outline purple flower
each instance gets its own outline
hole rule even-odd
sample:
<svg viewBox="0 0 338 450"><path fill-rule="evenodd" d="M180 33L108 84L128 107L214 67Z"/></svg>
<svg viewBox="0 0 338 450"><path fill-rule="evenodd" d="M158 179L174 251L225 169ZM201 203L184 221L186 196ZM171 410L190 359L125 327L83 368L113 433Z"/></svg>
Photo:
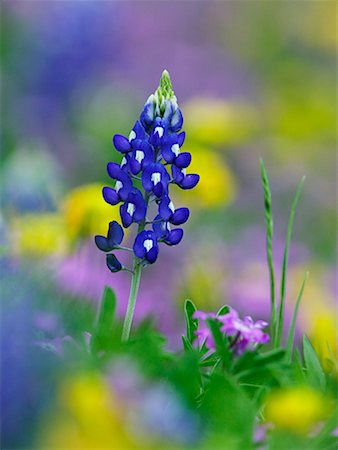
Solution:
<svg viewBox="0 0 338 450"><path fill-rule="evenodd" d="M148 231L142 230L137 236L134 243L133 249L136 256L141 259L145 259L148 263L152 264L156 261L158 254L158 247L156 235L153 231Z"/></svg>
<svg viewBox="0 0 338 450"><path fill-rule="evenodd" d="M247 350L254 350L258 344L265 344L269 342L269 336L262 331L268 324L267 322L260 320L255 323L250 316L246 316L243 320L240 319L238 313L233 308L229 308L229 312L222 315L216 315L213 313L206 313L202 311L196 311L193 317L202 321L195 333L197 338L197 343L200 347L205 343L207 350L215 351L215 345L211 331L207 324L205 323L209 318L216 320L221 323L220 331L226 336L230 337L230 349L231 347L237 356Z"/></svg>

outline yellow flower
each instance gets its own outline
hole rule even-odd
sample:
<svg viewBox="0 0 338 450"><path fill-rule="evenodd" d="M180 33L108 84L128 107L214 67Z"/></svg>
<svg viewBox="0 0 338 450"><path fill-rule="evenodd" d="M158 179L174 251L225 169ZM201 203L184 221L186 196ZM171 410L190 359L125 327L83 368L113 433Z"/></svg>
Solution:
<svg viewBox="0 0 338 450"><path fill-rule="evenodd" d="M200 176L200 180L197 186L192 190L185 191L177 189L174 194L177 199L181 202L189 203L189 206L199 208L210 208L227 205L234 199L236 192L236 183L233 175L228 167L218 153L204 147L194 146L186 149L192 153L192 162L186 173L198 173Z"/></svg>
<svg viewBox="0 0 338 450"><path fill-rule="evenodd" d="M309 337L321 361L324 371L331 372L334 368L337 373L338 360L337 323L336 310L323 307L323 308L314 315L311 327L309 331Z"/></svg>
<svg viewBox="0 0 338 450"><path fill-rule="evenodd" d="M301 304L300 311L299 322L304 333L309 336L319 357L324 370L331 372L334 368L337 372L338 359L337 320L335 304L335 298L325 282L325 275L327 272L327 268L317 264L310 264L306 266L310 273L304 292ZM299 267L294 269L290 272L291 298L295 299L305 271L305 267Z"/></svg>
<svg viewBox="0 0 338 450"><path fill-rule="evenodd" d="M306 434L319 422L324 419L330 410L328 400L318 392L306 386L296 386L273 391L268 395L265 410L266 420L273 423L277 429L282 429L297 434Z"/></svg>
<svg viewBox="0 0 338 450"><path fill-rule="evenodd" d="M98 184L87 184L79 187L71 191L64 199L61 208L64 215L67 232L71 240L77 239L79 237L92 237L96 234L106 234L108 227L110 221L119 219L119 207L107 204L102 197L102 185Z"/></svg>
<svg viewBox="0 0 338 450"><path fill-rule="evenodd" d="M185 119L185 129L190 143L191 141L209 145L232 144L245 140L252 132L256 121L254 112L248 105L237 103L232 103L210 98L195 98L184 105L183 108Z"/></svg>
<svg viewBox="0 0 338 450"><path fill-rule="evenodd" d="M89 373L76 376L65 381L60 390L59 401L59 409L55 410L52 415L48 417L46 422L42 424L40 440L41 448L76 449L94 449L101 448L132 449L141 448L135 442L127 431L123 421L124 411L120 404L115 399L111 389L103 378L98 373Z"/></svg>
<svg viewBox="0 0 338 450"><path fill-rule="evenodd" d="M12 242L12 248L14 253L31 257L43 257L54 254L63 255L67 249L67 242L65 236L65 230L63 218L58 213L41 213L39 214L27 214L14 218L10 226L11 234L10 238Z"/></svg>

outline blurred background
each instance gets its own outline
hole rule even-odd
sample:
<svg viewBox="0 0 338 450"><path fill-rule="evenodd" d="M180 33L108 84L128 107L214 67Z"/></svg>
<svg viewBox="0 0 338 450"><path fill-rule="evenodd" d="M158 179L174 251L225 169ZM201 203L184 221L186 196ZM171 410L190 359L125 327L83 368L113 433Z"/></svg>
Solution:
<svg viewBox="0 0 338 450"><path fill-rule="evenodd" d="M162 70L168 68L185 120L183 129L187 132L185 148L193 154L192 171L201 174L201 184L192 192L175 192L175 205L192 209L182 245L176 248L161 248L159 262L144 273L136 311L136 322L152 314L156 327L167 335L169 348L178 348L183 327L182 304L189 297L202 309L213 310L226 303L257 319L269 317L269 284L265 256L264 211L258 161L263 156L270 176L275 224L274 254L278 284L290 206L300 177L307 176L296 218L290 255L286 313L290 316L305 270L311 271L301 306L298 332L310 335L325 362L328 341L336 349L335 260L336 230L336 166L335 162L336 90L336 5L332 2L280 2L88 1L1 1L1 77L2 81L1 170L2 211L0 221L2 293L2 383L12 380L3 397L7 446L23 446L22 437L15 433L19 422L27 428L26 443L58 379L54 354L62 351L64 341L85 336L90 331L105 284L117 292L119 315L125 312L130 280L128 274L111 274L105 266L105 257L93 245L93 235L106 232L108 221L118 218L118 208L106 205L101 198L101 187L110 183L106 170L107 161L120 161L110 141L115 132L128 135L146 100L157 87ZM42 361L37 350L43 348L49 356ZM22 398L21 404L11 401L13 396ZM134 237L134 228L127 234Z"/></svg>

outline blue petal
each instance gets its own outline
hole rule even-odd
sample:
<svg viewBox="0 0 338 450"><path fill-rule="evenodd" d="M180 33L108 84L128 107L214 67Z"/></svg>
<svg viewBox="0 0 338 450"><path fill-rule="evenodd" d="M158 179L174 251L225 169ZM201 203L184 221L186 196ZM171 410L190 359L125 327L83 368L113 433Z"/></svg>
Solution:
<svg viewBox="0 0 338 450"><path fill-rule="evenodd" d="M112 205L115 205L119 203L120 201L119 195L117 193L115 189L108 187L104 187L102 191L102 193L104 200L108 203Z"/></svg>
<svg viewBox="0 0 338 450"><path fill-rule="evenodd" d="M199 181L200 177L198 174L189 174L187 175L186 175L180 185L183 189L191 189L195 187Z"/></svg>
<svg viewBox="0 0 338 450"><path fill-rule="evenodd" d="M106 257L106 262L107 266L111 272L118 272L122 269L122 265L118 260L114 254L108 254Z"/></svg>
<svg viewBox="0 0 338 450"><path fill-rule="evenodd" d="M110 242L116 245L120 245L122 241L124 236L124 232L123 229L120 224L116 221L111 221L109 224L108 234L108 238Z"/></svg>
<svg viewBox="0 0 338 450"><path fill-rule="evenodd" d="M182 128L183 124L183 116L181 111L178 107L171 120L171 129L173 132L177 132L178 131Z"/></svg>
<svg viewBox="0 0 338 450"><path fill-rule="evenodd" d="M134 243L133 248L134 253L137 257L142 259L145 257L146 251L146 250L143 244L147 237L147 232L145 231L141 231L137 236Z"/></svg>
<svg viewBox="0 0 338 450"><path fill-rule="evenodd" d="M163 157L166 162L171 163L174 161L175 157L175 153L171 150L171 145L169 144L165 144L161 149L161 153Z"/></svg>
<svg viewBox="0 0 338 450"><path fill-rule="evenodd" d="M153 186L153 191L156 196L156 197L160 198L163 194L165 192L164 187L162 182L160 182Z"/></svg>
<svg viewBox="0 0 338 450"><path fill-rule="evenodd" d="M113 142L116 149L118 151L122 153L126 153L130 151L131 147L129 140L124 136L119 134L115 134L113 138Z"/></svg>
<svg viewBox="0 0 338 450"><path fill-rule="evenodd" d="M191 162L191 154L187 152L183 152L177 156L175 160L175 165L180 168L185 168L189 166Z"/></svg>
<svg viewBox="0 0 338 450"><path fill-rule="evenodd" d="M151 180L152 170L152 165L148 165L144 170L142 174L142 185L144 189L148 192L151 192L152 190L153 184Z"/></svg>
<svg viewBox="0 0 338 450"><path fill-rule="evenodd" d="M133 129L136 135L136 138L134 139L141 139L141 140L145 139L146 135L145 129L144 128L140 122L141 121L137 121L134 126Z"/></svg>
<svg viewBox="0 0 338 450"><path fill-rule="evenodd" d="M166 235L167 229L167 225L165 221L163 221L161 216L159 215L158 215L154 218L154 222L152 226L154 232L157 240L163 239Z"/></svg>
<svg viewBox="0 0 338 450"><path fill-rule="evenodd" d="M140 117L141 122L143 126L147 129L149 129L153 123L154 119L155 106L153 102L149 103L148 103L145 105Z"/></svg>
<svg viewBox="0 0 338 450"><path fill-rule="evenodd" d="M161 200L159 204L159 213L162 218L166 221L170 219L170 218L173 214L173 212L169 207L169 205L171 201L169 197L168 196L164 196Z"/></svg>
<svg viewBox="0 0 338 450"><path fill-rule="evenodd" d="M125 203L120 206L120 214L123 226L126 228L127 228L131 225L133 221L133 217L127 212L128 205L128 201L125 202Z"/></svg>
<svg viewBox="0 0 338 450"><path fill-rule="evenodd" d="M170 223L171 223L175 225L180 225L184 223L188 220L190 213L188 208L184 207L183 207L175 210L174 214L171 216Z"/></svg>
<svg viewBox="0 0 338 450"><path fill-rule="evenodd" d="M185 140L186 133L184 132L182 132L177 135L177 141L180 147L182 147Z"/></svg>
<svg viewBox="0 0 338 450"><path fill-rule="evenodd" d="M182 240L183 236L183 229L179 228L173 230L168 233L166 238L165 243L169 245L176 245Z"/></svg>
<svg viewBox="0 0 338 450"><path fill-rule="evenodd" d="M156 261L158 256L158 252L159 252L157 244L149 250L150 251L146 253L146 260L151 264L152 264Z"/></svg>
<svg viewBox="0 0 338 450"><path fill-rule="evenodd" d="M113 248L110 244L108 239L105 237L100 235L96 235L95 238L95 243L99 250L106 252L108 252L112 250Z"/></svg>

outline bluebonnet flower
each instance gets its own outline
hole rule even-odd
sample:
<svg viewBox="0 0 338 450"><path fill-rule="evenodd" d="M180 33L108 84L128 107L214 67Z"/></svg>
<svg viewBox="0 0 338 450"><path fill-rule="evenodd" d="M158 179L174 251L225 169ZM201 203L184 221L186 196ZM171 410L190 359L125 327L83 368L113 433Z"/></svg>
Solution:
<svg viewBox="0 0 338 450"><path fill-rule="evenodd" d="M121 226L115 221L111 221L109 225L107 237L99 235L95 235L95 242L98 248L102 251L107 252L111 251L119 246L122 241L124 236L124 232Z"/></svg>
<svg viewBox="0 0 338 450"><path fill-rule="evenodd" d="M135 257L134 268L154 263L158 256L160 242L170 245L176 245L183 239L183 229L179 228L171 229L171 225L181 225L189 219L189 209L185 207L175 209L170 197L169 187L175 184L184 189L192 189L199 182L199 174L186 174L186 168L191 164L191 153L181 151L185 138L185 133L180 131L183 125L183 116L178 106L168 73L164 71L161 78L159 88L148 99L139 118L136 122L128 137L118 134L113 137L113 143L117 151L124 155L120 164L110 162L107 166L108 175L116 182L115 187L103 187L103 196L106 202L112 205L120 204L120 214L123 227L128 228L134 223L138 223L138 233L134 242L133 249ZM110 252L115 249L121 249L120 244L124 235L116 241L116 225L112 226L112 230L108 230L108 237L96 236L95 241L99 249L105 252ZM107 254L107 265L111 271L126 269L113 254ZM158 206L157 216L151 221L147 217L148 203L154 200ZM145 228L150 224L150 229Z"/></svg>
<svg viewBox="0 0 338 450"><path fill-rule="evenodd" d="M148 231L142 230L137 236L135 240L133 248L135 255L139 258L144 259L151 264L155 262L157 258L159 249L158 250L157 237L154 231Z"/></svg>

